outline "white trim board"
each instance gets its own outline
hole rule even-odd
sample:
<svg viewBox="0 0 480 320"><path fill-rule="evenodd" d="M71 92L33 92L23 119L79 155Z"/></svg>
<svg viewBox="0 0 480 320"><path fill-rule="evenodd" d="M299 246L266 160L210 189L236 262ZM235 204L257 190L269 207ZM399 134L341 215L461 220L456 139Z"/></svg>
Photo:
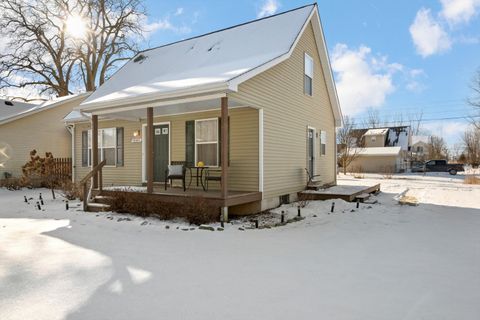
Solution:
<svg viewBox="0 0 480 320"><path fill-rule="evenodd" d="M259 130L258 135L259 153L259 191L262 192L262 199L263 201L264 181L264 111L263 109L259 109L258 117L259 121Z"/></svg>
<svg viewBox="0 0 480 320"><path fill-rule="evenodd" d="M307 126L307 148L306 153L307 169L309 164L308 157L309 140L308 142L309 136L309 131L312 130L313 130L313 148L312 152L313 156L313 172L309 174L313 175L312 176L316 175L317 168L316 170L317 163L317 159L316 155L317 149L316 145L317 141L316 135L317 133L317 129L311 126Z"/></svg>

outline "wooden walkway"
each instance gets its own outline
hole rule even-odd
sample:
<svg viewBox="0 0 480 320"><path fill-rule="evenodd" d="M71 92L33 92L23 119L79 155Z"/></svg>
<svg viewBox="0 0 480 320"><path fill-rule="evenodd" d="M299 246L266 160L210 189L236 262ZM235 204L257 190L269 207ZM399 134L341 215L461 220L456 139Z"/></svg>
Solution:
<svg viewBox="0 0 480 320"><path fill-rule="evenodd" d="M318 200L341 199L350 202L356 201L357 196L364 194L369 194L374 193L380 191L380 183L375 185L367 186L349 186L347 185L335 186L325 189L316 191L310 190L299 192L298 195L303 198L310 200Z"/></svg>

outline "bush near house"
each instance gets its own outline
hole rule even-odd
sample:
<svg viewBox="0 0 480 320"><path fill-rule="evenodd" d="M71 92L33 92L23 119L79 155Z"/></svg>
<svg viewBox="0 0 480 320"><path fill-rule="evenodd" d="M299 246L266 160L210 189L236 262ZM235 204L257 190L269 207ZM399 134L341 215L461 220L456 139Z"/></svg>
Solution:
<svg viewBox="0 0 480 320"><path fill-rule="evenodd" d="M27 186L25 179L21 178L16 178L8 177L10 178L0 179L0 188L5 188L8 190L19 190Z"/></svg>
<svg viewBox="0 0 480 320"><path fill-rule="evenodd" d="M23 186L34 187L32 188L44 187L49 188L52 192L52 196L55 200L55 195L54 188L60 188L70 195L71 191L76 189L70 186L71 172L71 159L67 158L55 158L51 152L46 152L44 157L40 156L35 149L30 152L30 160L24 165L22 167L23 176L21 180L23 182Z"/></svg>
<svg viewBox="0 0 480 320"><path fill-rule="evenodd" d="M205 199L201 197L186 199L181 203L161 201L153 199L146 194L129 192L114 191L108 193L109 199L106 201L112 211L120 213L128 213L143 217L155 217L164 220L169 220L177 218L183 218L191 224L199 225L218 221L220 216L220 207L213 205Z"/></svg>

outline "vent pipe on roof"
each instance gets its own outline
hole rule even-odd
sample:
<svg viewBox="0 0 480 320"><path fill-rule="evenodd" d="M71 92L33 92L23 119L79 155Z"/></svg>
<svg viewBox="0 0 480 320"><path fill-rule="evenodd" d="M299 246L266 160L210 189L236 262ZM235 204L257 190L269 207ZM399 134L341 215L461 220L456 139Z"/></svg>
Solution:
<svg viewBox="0 0 480 320"><path fill-rule="evenodd" d="M141 54L139 55L138 56L134 58L133 62L136 63L141 63L139 64L143 63L143 61L148 57L142 54Z"/></svg>

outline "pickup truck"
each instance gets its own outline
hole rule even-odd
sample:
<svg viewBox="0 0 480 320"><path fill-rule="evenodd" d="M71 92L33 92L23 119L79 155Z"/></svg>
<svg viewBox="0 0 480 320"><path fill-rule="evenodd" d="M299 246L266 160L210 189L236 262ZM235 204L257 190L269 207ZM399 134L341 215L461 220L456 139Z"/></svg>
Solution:
<svg viewBox="0 0 480 320"><path fill-rule="evenodd" d="M451 174L451 175L455 175L460 171L464 171L464 168L462 164L451 164L446 161L448 160L428 160L430 161L426 161L423 165L412 167L412 172L447 172Z"/></svg>

